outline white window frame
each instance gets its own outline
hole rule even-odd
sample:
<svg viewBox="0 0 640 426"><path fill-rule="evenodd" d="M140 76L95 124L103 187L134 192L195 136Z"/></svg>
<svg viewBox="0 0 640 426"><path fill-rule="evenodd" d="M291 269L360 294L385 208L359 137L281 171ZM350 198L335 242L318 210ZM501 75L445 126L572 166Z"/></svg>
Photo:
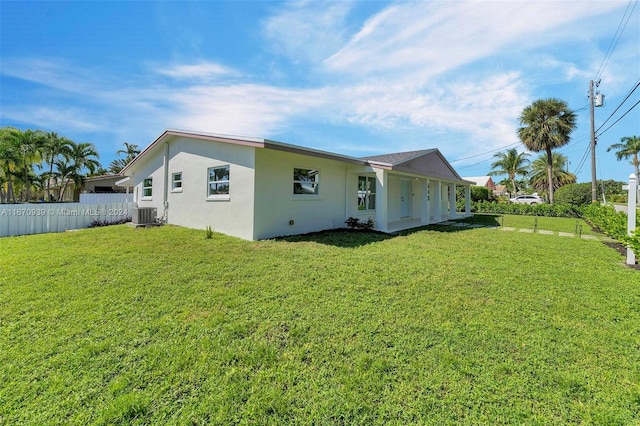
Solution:
<svg viewBox="0 0 640 426"><path fill-rule="evenodd" d="M376 188L377 180L375 176L358 175L358 185L357 189L358 193L358 212L372 212L376 210L375 205L377 201L376 196ZM368 189L364 189L364 190L360 188L360 182L361 178L364 178L366 183L372 181L372 186ZM365 209L360 210L360 195L364 195L364 203ZM370 203L369 201L371 196L373 196L374 204L373 208L370 208ZM363 192L365 194L360 194Z"/></svg>
<svg viewBox="0 0 640 426"><path fill-rule="evenodd" d="M175 172L177 173L172 173L171 183L172 187L171 191L174 192L182 192L182 182L183 184L182 176L182 172ZM179 179L176 179L177 176L179 176Z"/></svg>
<svg viewBox="0 0 640 426"><path fill-rule="evenodd" d="M320 179L321 171L319 168L299 167L293 167L293 181L292 194L293 198L298 199L316 199L320 198ZM315 172L314 179L316 179L312 181L296 179L296 170L304 170L308 172ZM296 184L300 184L301 186L304 184L309 184L314 185L314 193L295 193Z"/></svg>
<svg viewBox="0 0 640 426"><path fill-rule="evenodd" d="M143 178L142 187L142 200L151 200L153 195L153 176L152 178L151 176L144 179ZM149 191L149 195L147 195L147 190ZM147 181L149 181L149 185L147 185Z"/></svg>
<svg viewBox="0 0 640 426"><path fill-rule="evenodd" d="M230 164L225 165L213 166L207 168L207 183L206 190L207 200L230 200ZM227 194L210 194L210 184L222 184L226 183L228 187ZM226 169L228 178L225 180L210 180L211 174L211 170L216 170L218 169Z"/></svg>

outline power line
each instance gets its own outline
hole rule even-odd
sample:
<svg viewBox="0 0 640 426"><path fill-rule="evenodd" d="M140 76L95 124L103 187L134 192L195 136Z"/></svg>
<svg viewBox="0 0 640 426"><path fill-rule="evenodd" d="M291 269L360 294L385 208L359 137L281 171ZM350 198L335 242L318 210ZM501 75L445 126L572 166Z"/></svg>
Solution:
<svg viewBox="0 0 640 426"><path fill-rule="evenodd" d="M637 102L628 110L620 117L613 123L608 127L597 135L597 136L601 136L602 135L612 127L616 124L637 106L640 104L640 100Z"/></svg>
<svg viewBox="0 0 640 426"><path fill-rule="evenodd" d="M484 155L504 149L509 148L513 146L521 144L521 142L517 142L506 146L489 151L458 159L450 161L448 163L452 163L468 159L473 158ZM486 161L488 160L483 160Z"/></svg>
<svg viewBox="0 0 640 426"><path fill-rule="evenodd" d="M621 19L617 29L611 41L604 58L595 76L594 81L598 80L604 71L616 47L618 42L628 23L639 0L630 0ZM627 17L627 12L632 3L634 4Z"/></svg>
<svg viewBox="0 0 640 426"><path fill-rule="evenodd" d="M596 131L596 134L607 122L607 121L611 119L620 108L628 99L639 86L640 88L640 79L635 83L635 87L632 88L629 92L624 99L609 116L600 126Z"/></svg>
<svg viewBox="0 0 640 426"><path fill-rule="evenodd" d="M585 163L588 156L590 150L590 146L588 145L586 150L578 164L576 168L576 170L574 174L576 175L580 173Z"/></svg>

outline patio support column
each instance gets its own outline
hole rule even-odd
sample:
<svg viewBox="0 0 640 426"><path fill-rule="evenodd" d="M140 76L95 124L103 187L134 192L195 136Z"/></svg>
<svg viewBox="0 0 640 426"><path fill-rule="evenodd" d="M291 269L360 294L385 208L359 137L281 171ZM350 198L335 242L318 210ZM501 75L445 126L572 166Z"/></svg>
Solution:
<svg viewBox="0 0 640 426"><path fill-rule="evenodd" d="M388 232L388 175L384 169L375 169L376 177L376 224L375 226L377 230L384 232Z"/></svg>
<svg viewBox="0 0 640 426"><path fill-rule="evenodd" d="M441 192L440 190L441 206L440 213L441 217L441 221L443 220L447 220L449 216L448 195L448 185L444 183L441 183Z"/></svg>
<svg viewBox="0 0 640 426"><path fill-rule="evenodd" d="M448 185L449 189L449 218L454 220L457 216L456 209L456 188L455 184L450 184Z"/></svg>
<svg viewBox="0 0 640 426"><path fill-rule="evenodd" d="M430 210L429 189L429 180L421 181L421 224L430 224Z"/></svg>
<svg viewBox="0 0 640 426"><path fill-rule="evenodd" d="M469 217L471 216L470 205L471 198L470 185L466 185L465 188L465 217Z"/></svg>
<svg viewBox="0 0 640 426"><path fill-rule="evenodd" d="M434 181L433 190L431 194L430 194L433 201L433 208L434 222L437 223L442 221L442 210L441 205L442 195L441 182L438 180Z"/></svg>

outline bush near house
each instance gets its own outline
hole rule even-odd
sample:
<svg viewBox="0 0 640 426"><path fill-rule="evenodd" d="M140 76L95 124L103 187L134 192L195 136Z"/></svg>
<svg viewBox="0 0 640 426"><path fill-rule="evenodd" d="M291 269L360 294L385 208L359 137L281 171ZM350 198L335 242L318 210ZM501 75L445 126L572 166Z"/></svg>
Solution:
<svg viewBox="0 0 640 426"><path fill-rule="evenodd" d="M557 189L554 195L555 197L555 202L561 204L568 204L575 207L590 204L591 202L591 183L581 183L579 184L571 184L563 186Z"/></svg>
<svg viewBox="0 0 640 426"><path fill-rule="evenodd" d="M472 185L470 188L470 195L472 203L482 201L492 201L496 199L492 192L488 188L480 186L476 186ZM465 187L457 187L456 200L456 206L458 211L465 211Z"/></svg>
<svg viewBox="0 0 640 426"><path fill-rule="evenodd" d="M569 204L576 206L586 205L591 203L591 183L587 182L588 183L571 184L563 186L557 189L555 193L555 202ZM611 180L598 182L597 187L597 196L598 200L602 199L603 192L608 202L626 202L627 198L626 191L622 190L623 182Z"/></svg>
<svg viewBox="0 0 640 426"><path fill-rule="evenodd" d="M617 212L613 206L594 203L582 208L582 215L585 220L611 237L622 243L626 246L632 248L636 256L640 256L640 215L636 215L636 231L632 236L628 236L627 227L628 216L622 212Z"/></svg>
<svg viewBox="0 0 640 426"><path fill-rule="evenodd" d="M581 216L578 209L568 204L541 204L537 205L515 204L516 203L507 204L484 201L472 202L471 207L471 211L477 213L510 214L535 216L558 217L563 217L576 218Z"/></svg>

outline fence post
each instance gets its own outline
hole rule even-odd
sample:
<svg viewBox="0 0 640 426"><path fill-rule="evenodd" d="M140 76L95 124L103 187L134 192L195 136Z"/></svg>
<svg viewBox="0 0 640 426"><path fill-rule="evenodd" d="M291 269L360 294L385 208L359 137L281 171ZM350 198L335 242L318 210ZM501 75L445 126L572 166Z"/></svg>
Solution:
<svg viewBox="0 0 640 426"><path fill-rule="evenodd" d="M629 176L628 195L628 210L627 215L628 221L627 225L628 235L631 236L636 227L636 199L638 190L638 186L637 177L633 173ZM627 246L627 265L635 265L635 254L631 248Z"/></svg>

